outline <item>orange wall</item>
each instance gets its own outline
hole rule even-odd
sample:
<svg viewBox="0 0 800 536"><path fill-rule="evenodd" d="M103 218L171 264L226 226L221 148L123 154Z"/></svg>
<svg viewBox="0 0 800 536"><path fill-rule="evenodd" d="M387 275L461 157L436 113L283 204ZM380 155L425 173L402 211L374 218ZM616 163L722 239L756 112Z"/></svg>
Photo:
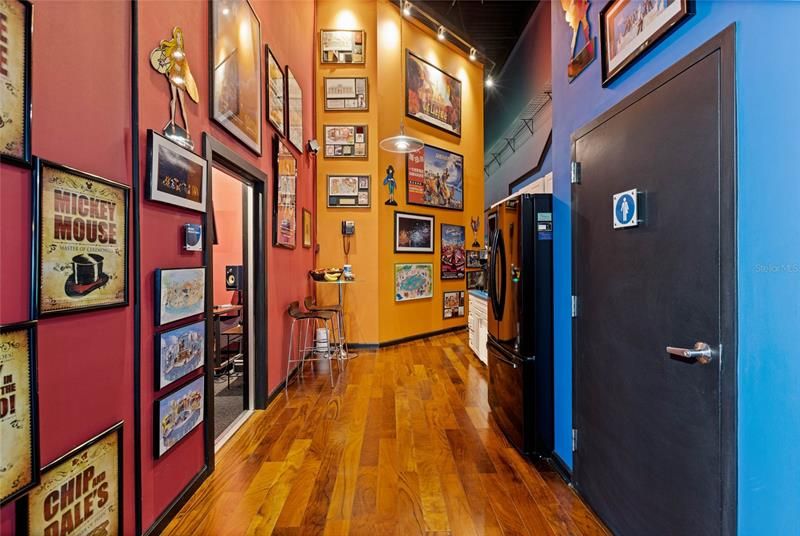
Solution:
<svg viewBox="0 0 800 536"><path fill-rule="evenodd" d="M226 290L225 279L225 269L227 265L243 265L243 200L244 188L241 182L222 171L216 168L212 168L213 192L213 206L218 244L213 245L214 280L213 287L214 304L225 304L230 303L234 292Z"/></svg>

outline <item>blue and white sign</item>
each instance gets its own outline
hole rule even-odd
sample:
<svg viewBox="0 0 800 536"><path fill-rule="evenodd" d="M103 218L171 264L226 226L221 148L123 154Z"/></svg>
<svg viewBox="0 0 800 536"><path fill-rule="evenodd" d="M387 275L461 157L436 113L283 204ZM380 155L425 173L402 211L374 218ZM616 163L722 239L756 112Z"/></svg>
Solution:
<svg viewBox="0 0 800 536"><path fill-rule="evenodd" d="M613 195L613 229L637 227L639 223L638 212L638 193L636 189L631 190L619 193Z"/></svg>

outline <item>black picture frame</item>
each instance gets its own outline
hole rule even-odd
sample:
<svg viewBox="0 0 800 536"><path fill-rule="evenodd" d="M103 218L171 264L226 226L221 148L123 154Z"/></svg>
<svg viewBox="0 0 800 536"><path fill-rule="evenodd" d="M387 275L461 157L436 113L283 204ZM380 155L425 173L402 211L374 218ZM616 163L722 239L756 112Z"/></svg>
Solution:
<svg viewBox="0 0 800 536"><path fill-rule="evenodd" d="M449 320L463 318L466 316L466 308L465 304L466 298L466 291L462 290L457 290L455 291L443 291L442 296L442 316L443 320ZM456 313L450 316L447 316L448 309L453 309L447 307L447 295L457 294L460 304L457 308Z"/></svg>
<svg viewBox="0 0 800 536"><path fill-rule="evenodd" d="M466 227L463 225L444 223L440 223L440 279L445 281L462 280L465 278L466 268ZM446 264L444 259L445 251L445 240L447 228L459 229L463 240L460 244L460 249L464 257L464 263L460 268L456 267L455 271L445 271Z"/></svg>
<svg viewBox="0 0 800 536"><path fill-rule="evenodd" d="M207 417L206 410L208 406L206 398L206 375L200 374L180 384L176 388L155 400L153 404L153 453L154 459L158 459L170 452L175 446L181 443L194 431L200 426L204 424ZM201 416L198 422L193 425L176 441L170 445L162 452L160 448L161 426L161 417L160 406L163 401L178 394L180 392L187 389L199 383L201 386L199 390L203 399L200 405L201 411Z"/></svg>
<svg viewBox="0 0 800 536"><path fill-rule="evenodd" d="M466 286L467 290L484 290L486 283L486 275L484 270L475 270L471 271L466 271Z"/></svg>
<svg viewBox="0 0 800 536"><path fill-rule="evenodd" d="M463 118L461 97L462 91L462 84L461 80L429 62L406 48L405 65L405 85L404 89L405 95L405 112L406 116L427 125L460 139L462 130L462 116ZM426 66L439 72L449 79L457 83L458 93L456 97L458 101L458 123L457 128L449 128L438 124L429 119L424 116L419 116L411 112L409 104L410 104L409 70L412 61L424 64Z"/></svg>
<svg viewBox="0 0 800 536"><path fill-rule="evenodd" d="M22 82L24 86L22 90L23 119L22 152L21 157L6 153L4 149L0 149L0 162L30 169L32 165L31 140L31 119L32 115L31 100L31 93L32 89L31 82L32 34L33 4L27 0L8 0L20 4L25 11L24 20L23 71ZM0 114L6 111L0 109ZM4 99L0 98L0 103Z"/></svg>
<svg viewBox="0 0 800 536"><path fill-rule="evenodd" d="M431 215L396 211L394 213L394 253L411 253L432 254L435 250L435 216ZM422 247L400 246L399 234L401 225L400 222L401 218L414 219L427 222L430 229L430 247Z"/></svg>
<svg viewBox="0 0 800 536"><path fill-rule="evenodd" d="M264 45L265 51L266 92L267 97L266 116L268 121L281 137L287 137L287 105L286 82L286 74L269 45ZM282 124L277 124L273 119L271 106L272 100L270 62L271 61L281 74L280 88L282 92L281 99L281 112Z"/></svg>
<svg viewBox="0 0 800 536"><path fill-rule="evenodd" d="M339 77L323 77L324 111L329 112L362 112L369 111L369 82L368 77L358 77L354 76L348 77L339 76ZM354 97L329 97L328 92L328 87L329 81L334 81L337 80L353 80L354 90ZM357 104L360 96L363 96L364 106L348 107L346 102L354 100ZM359 82L363 82L363 93L359 93ZM342 106L331 106L332 103L342 101Z"/></svg>
<svg viewBox="0 0 800 536"><path fill-rule="evenodd" d="M411 179L410 174L410 161L413 157L413 153L406 154L406 186L405 190L406 194L406 203L409 205L423 206L425 207L463 212L465 208L464 168L464 155L433 145L425 143L421 149L423 156L423 175L425 164L425 149L428 148L455 156L459 157L461 169L461 186L462 198L460 207L452 207L439 204L431 204L422 202L412 201L409 183Z"/></svg>
<svg viewBox="0 0 800 536"><path fill-rule="evenodd" d="M471 269L482 268L481 258L481 254L483 250L474 250L466 249L466 268Z"/></svg>
<svg viewBox="0 0 800 536"><path fill-rule="evenodd" d="M296 79L289 66L285 65L286 83L285 98L287 102L287 116L286 120L287 130L286 137L290 144L302 155L304 151L303 94L302 87ZM292 119L293 107L299 105L299 109L295 110L299 118L299 125L295 125ZM292 98L292 90L297 92L299 96L296 98Z"/></svg>
<svg viewBox="0 0 800 536"><path fill-rule="evenodd" d="M205 213L207 209L208 162L204 158L164 137L151 129L147 130L147 151L146 192L148 200L180 207L198 212ZM196 166L202 166L202 176L200 190L200 201L196 201L158 189L158 180L161 174L156 170L160 169L162 149L172 152L176 157L184 159ZM188 182L187 178L181 177L181 182ZM175 178L174 171L168 175Z"/></svg>
<svg viewBox="0 0 800 536"><path fill-rule="evenodd" d="M341 29L320 29L320 63L324 65L364 65L366 62L366 32L362 29L347 30ZM352 34L361 33L361 61L353 61L352 56L356 55L354 50L348 51L338 50L334 52L334 56L342 56L341 60L326 59L325 52L325 34L334 32L348 32ZM351 57L349 61L343 61L349 53ZM355 38L354 45L355 47Z"/></svg>
<svg viewBox="0 0 800 536"><path fill-rule="evenodd" d="M206 364L207 358L205 350L207 346L206 341L207 336L205 318L191 321L154 334L154 387L155 391L159 391L177 383L182 381L189 376L204 368ZM202 353L200 365L185 372L174 379L164 382L163 381L162 358L161 353L161 343L164 337L199 325L202 329L202 335L203 339L201 345Z"/></svg>
<svg viewBox="0 0 800 536"><path fill-rule="evenodd" d="M326 177L327 193L327 208L340 208L349 209L370 208L371 204L371 175L359 175L355 174L351 175L343 174L328 174ZM342 178L353 178L357 180L356 190L354 194L338 194L332 193L331 185L333 180Z"/></svg>
<svg viewBox="0 0 800 536"><path fill-rule="evenodd" d="M288 147L280 137L275 136L274 141L274 171L272 213L273 224L272 227L272 242L274 247L279 247L289 249L296 249L297 245L297 183L298 169L297 160ZM282 195L280 191L282 178L280 167L281 163L281 158L292 158L294 162L293 197L292 216L291 214L292 221L286 223L291 223L291 231L293 234L293 242L289 243L281 240L280 233L283 228L281 220L281 212L280 200ZM282 151L281 147L287 147Z"/></svg>
<svg viewBox="0 0 800 536"><path fill-rule="evenodd" d="M37 346L37 321L31 320L12 324L0 325L0 334L4 334L17 331L27 331L28 348L29 390L30 396L28 401L31 425L31 461L30 482L20 487L15 491L4 496L0 497L0 507L4 506L13 502L26 494L40 483L40 449L38 389ZM17 400L17 406L22 402Z"/></svg>
<svg viewBox="0 0 800 536"><path fill-rule="evenodd" d="M205 283L205 274L206 270L205 266L196 266L198 267L176 268L159 268L154 271L154 321L156 326L163 326L190 318L193 318L205 313L205 297L207 290ZM184 314L180 316L169 317L169 319L163 319L161 298L163 281L163 277L165 273L172 272L188 271L191 270L201 270L203 275L197 279L202 279L203 285L203 295L198 302L200 306L198 311Z"/></svg>

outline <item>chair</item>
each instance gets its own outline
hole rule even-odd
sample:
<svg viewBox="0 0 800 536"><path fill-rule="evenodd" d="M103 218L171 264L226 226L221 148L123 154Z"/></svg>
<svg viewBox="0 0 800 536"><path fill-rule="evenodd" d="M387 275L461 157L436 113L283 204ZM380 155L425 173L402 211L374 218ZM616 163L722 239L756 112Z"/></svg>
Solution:
<svg viewBox="0 0 800 536"><path fill-rule="evenodd" d="M348 351L345 333L345 327L343 313L343 308L341 304L325 305L317 305L313 297L307 296L304 300L304 305L307 310L311 312L330 312L335 315L336 323L336 330L337 344L342 360L346 360L348 355Z"/></svg>
<svg viewBox="0 0 800 536"><path fill-rule="evenodd" d="M285 391L288 399L289 372L293 363L300 363L300 369L298 373L302 379L304 365L306 361L316 361L327 360L330 364L331 385L333 386L333 367L331 362L333 357L332 347L329 341L326 347L321 347L316 340L315 328L321 323L331 334L334 313L329 311L311 311L305 312L300 309L299 301L294 301L289 306L287 312L292 320L288 347L287 366L287 376ZM312 330L312 345L308 346L308 329ZM301 323L298 329L297 341L295 345L295 326L297 322ZM325 354L321 357L307 358L307 354L316 355ZM292 356L294 348L298 354L294 359Z"/></svg>

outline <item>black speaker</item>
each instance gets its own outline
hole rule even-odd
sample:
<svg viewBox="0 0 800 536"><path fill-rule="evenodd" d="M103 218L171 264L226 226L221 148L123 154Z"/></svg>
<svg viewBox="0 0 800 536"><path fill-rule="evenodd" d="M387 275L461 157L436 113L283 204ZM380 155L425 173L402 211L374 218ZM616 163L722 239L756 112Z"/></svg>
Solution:
<svg viewBox="0 0 800 536"><path fill-rule="evenodd" d="M243 265L228 265L225 270L225 280L226 290L231 291L243 290L242 286L243 284Z"/></svg>

